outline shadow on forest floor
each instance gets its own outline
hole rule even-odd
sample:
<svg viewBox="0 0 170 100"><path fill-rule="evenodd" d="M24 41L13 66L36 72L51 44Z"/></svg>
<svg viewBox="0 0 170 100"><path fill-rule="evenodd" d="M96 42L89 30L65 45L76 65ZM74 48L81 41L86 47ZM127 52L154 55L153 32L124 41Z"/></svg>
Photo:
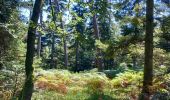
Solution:
<svg viewBox="0 0 170 100"><path fill-rule="evenodd" d="M85 100L117 100L117 98L114 98L108 95L102 94L91 94L89 98Z"/></svg>

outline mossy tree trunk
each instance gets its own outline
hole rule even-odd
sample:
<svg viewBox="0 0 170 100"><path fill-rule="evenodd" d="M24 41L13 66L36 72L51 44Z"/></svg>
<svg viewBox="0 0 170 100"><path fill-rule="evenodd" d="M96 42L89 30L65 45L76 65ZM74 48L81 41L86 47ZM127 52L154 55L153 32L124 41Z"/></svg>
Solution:
<svg viewBox="0 0 170 100"><path fill-rule="evenodd" d="M25 64L26 77L24 86L22 92L21 96L20 96L19 100L31 100L33 89L34 85L33 84L33 69L34 71L32 64L33 66L33 62L35 47L34 49L35 41L35 37L36 29L39 17L40 11L41 11L41 7L43 2L43 0L36 0L34 6L32 16L30 20L28 31L27 47L26 57Z"/></svg>

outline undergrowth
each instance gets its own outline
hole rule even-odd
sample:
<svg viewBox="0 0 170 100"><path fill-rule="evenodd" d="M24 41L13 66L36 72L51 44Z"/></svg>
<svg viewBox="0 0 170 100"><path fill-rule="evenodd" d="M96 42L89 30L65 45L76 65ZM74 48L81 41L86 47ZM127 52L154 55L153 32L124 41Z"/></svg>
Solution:
<svg viewBox="0 0 170 100"><path fill-rule="evenodd" d="M84 72L76 73L72 73L66 70L47 70L37 69L35 72L35 90L33 94L33 100L85 100L137 100L141 90L142 86L142 81L143 75L142 71L127 70L121 73L116 74L113 79L108 78L104 73L93 70ZM165 95L168 95L169 88L168 84L167 86L169 79L168 75L164 76L161 76L163 80L159 81L158 77L154 78L155 85L151 88L153 88L153 98L159 97L157 96L162 93Z"/></svg>

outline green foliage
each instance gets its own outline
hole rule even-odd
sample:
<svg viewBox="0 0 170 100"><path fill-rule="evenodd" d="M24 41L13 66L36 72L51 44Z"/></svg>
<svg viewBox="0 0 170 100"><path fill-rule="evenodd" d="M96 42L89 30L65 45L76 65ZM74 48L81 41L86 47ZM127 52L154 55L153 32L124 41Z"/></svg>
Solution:
<svg viewBox="0 0 170 100"><path fill-rule="evenodd" d="M66 71L60 70L51 70L47 71L41 70L37 70L36 73L37 75L35 85L36 92L34 92L33 99L40 99L45 98L52 99L57 98L57 100L74 100L75 98L78 100L89 100L100 99L100 98L108 100L127 99L131 99L138 98L139 95L142 88L143 71L139 71L127 70L123 72L120 72L112 79L107 78L104 73L101 73L97 72L94 68L94 70L78 73L71 73L65 70ZM169 78L166 74L165 76L155 77L154 80L153 92L154 98L157 98L158 92L166 95L167 91L167 87L168 87L166 82L169 82Z"/></svg>
<svg viewBox="0 0 170 100"><path fill-rule="evenodd" d="M118 76L114 78L111 82L114 88L115 86L116 88L123 87L128 87L128 85L136 86L135 85L137 86L142 84L139 84L143 81L141 81L143 77L143 73L142 72L138 72L130 70L128 71L123 72L125 73L120 73L116 75Z"/></svg>
<svg viewBox="0 0 170 100"><path fill-rule="evenodd" d="M127 99L138 98L138 96L142 87L142 83L143 73L144 72L140 71L127 70L123 72L119 72L113 79L108 79L104 73L100 73L95 70L87 71L79 73L71 73L65 70L50 70L46 71L41 69L35 71L36 79L35 85L35 89L36 89L33 95L33 100L39 99L43 99L47 98L50 99L54 99L54 97L58 100L74 100L75 98L78 100L89 100L100 99L100 98L108 100ZM162 80L158 82L159 78L163 78L164 82L168 82L168 77L167 75L162 77L155 77L155 82L154 80L155 86L152 88L155 88L157 92L162 91L164 94L167 91L163 83L159 83L159 82L163 82Z"/></svg>
<svg viewBox="0 0 170 100"><path fill-rule="evenodd" d="M14 10L15 10L18 3L16 0L10 1L12 0L4 0L6 1L2 0L0 2L0 12L1 10L0 15L0 23L5 23L10 21L11 14L13 11Z"/></svg>
<svg viewBox="0 0 170 100"><path fill-rule="evenodd" d="M161 22L161 29L159 29L163 32L158 32L163 34L160 34L160 41L159 46L163 49L169 52L170 51L169 46L169 42L168 42L170 39L169 40L170 36L170 30L169 25L170 27L169 21L170 23L170 17L163 17L162 21Z"/></svg>
<svg viewBox="0 0 170 100"><path fill-rule="evenodd" d="M48 6L48 0L46 0L42 11L43 21L38 25L37 32L41 33L47 40L42 41L41 56L38 58L35 52L34 63L34 79L35 89L32 100L110 100L137 100L142 88L143 77L144 55L145 57L144 51L145 19L145 2L138 0L116 0L118 1L110 0L59 0L60 13L54 7L51 9L56 10L53 16L51 14L51 10ZM26 45L23 40L26 40L27 25L30 23L34 29L35 27L32 22L25 23L24 22L21 17L20 9L23 10L22 8L30 10L32 6L33 2L29 1L4 0L0 0L0 99L14 99L18 96L24 81L24 65L26 50ZM153 99L169 99L170 69L170 55L169 51L170 31L170 17L168 16L169 12L164 12L159 8L159 4L155 1L155 10L154 49L153 66L154 64L154 77L153 86L150 88ZM103 64L106 70L102 72L97 72L97 69L93 69L95 65L96 46L101 50ZM44 70L41 68L48 69L51 67L51 55L52 33L54 33L56 41L54 51L54 61L57 65L57 69ZM64 55L63 38L65 38L67 42L68 52L68 57L69 65L67 69L79 72L77 73L70 72L64 68ZM93 22L92 18L95 13L99 30L100 40L96 40L93 27ZM61 27L61 18L64 25L64 28ZM76 64L76 56L77 58L77 67ZM55 18L55 21L51 18Z"/></svg>
<svg viewBox="0 0 170 100"><path fill-rule="evenodd" d="M20 92L21 91L24 80L24 76L23 71L24 73L23 67L24 66L19 63L21 62L14 61L10 61L12 62L5 63L4 67L6 68L2 70L0 70L0 91L1 91L0 95L4 95L0 97L0 99L6 100L6 99L10 100L9 99L13 98L13 99L18 97Z"/></svg>
<svg viewBox="0 0 170 100"><path fill-rule="evenodd" d="M7 3L9 7L8 8L4 7L0 16L1 18L3 13L6 19L1 19L2 21L6 23L1 24L2 26L0 30L1 32L0 38L1 38L2 45L0 47L1 54L0 55L1 56L0 61L2 64L0 71L0 94L0 99L7 100L12 99L16 99L19 95L23 85L24 81L24 77L25 77L24 73L24 69L25 51L25 45L23 42L23 36L26 31L26 26L19 20L18 15L19 14L17 10L15 9L16 5L16 4L15 0L13 1L6 0L5 2L9 2L4 4L6 5ZM4 10L5 8L6 10L8 12L4 12ZM7 10L10 10L9 13ZM2 41L3 40L8 40L6 41ZM12 8L14 9L11 9Z"/></svg>
<svg viewBox="0 0 170 100"><path fill-rule="evenodd" d="M102 50L105 51L107 50L108 46L107 44L103 44L100 40L96 40L95 43L96 46Z"/></svg>
<svg viewBox="0 0 170 100"><path fill-rule="evenodd" d="M169 53L166 53L166 51L162 49L158 48L154 48L154 52L153 50L154 54L154 60L153 58L154 62L154 66L157 67L162 66L160 65L167 66L169 67L169 60L168 59L170 58Z"/></svg>

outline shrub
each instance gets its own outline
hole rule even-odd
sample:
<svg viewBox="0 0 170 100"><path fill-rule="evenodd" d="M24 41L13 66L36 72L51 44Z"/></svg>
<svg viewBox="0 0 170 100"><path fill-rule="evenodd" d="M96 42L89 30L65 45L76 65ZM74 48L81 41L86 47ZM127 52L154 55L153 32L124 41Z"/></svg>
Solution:
<svg viewBox="0 0 170 100"><path fill-rule="evenodd" d="M61 83L56 84L54 83L48 82L48 81L44 79L43 81L41 80L42 81L38 81L35 83L35 87L38 89L47 90L51 91L55 91L59 93L66 94L67 92L67 86L65 84Z"/></svg>

